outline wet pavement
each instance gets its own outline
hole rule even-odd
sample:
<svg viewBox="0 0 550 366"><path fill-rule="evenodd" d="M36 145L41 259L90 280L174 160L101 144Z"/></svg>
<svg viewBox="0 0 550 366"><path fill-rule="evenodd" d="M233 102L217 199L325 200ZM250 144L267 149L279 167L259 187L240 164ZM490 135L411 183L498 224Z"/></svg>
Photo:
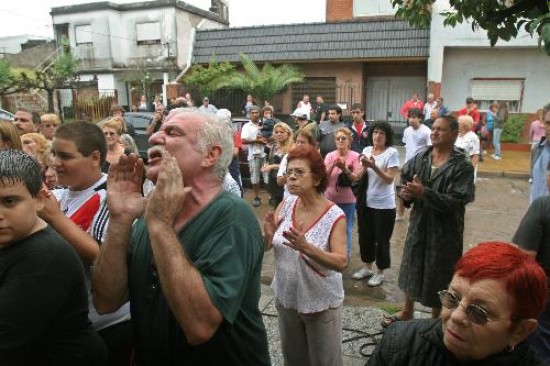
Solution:
<svg viewBox="0 0 550 366"><path fill-rule="evenodd" d="M394 311L400 308L405 296L397 287L397 278L408 226L408 211L404 221L397 221L391 241L391 267L385 273L385 281L381 286L373 288L367 286L367 280L355 280L350 277L362 264L359 256L356 229L354 231L353 246L350 264L343 274L345 292L344 327L344 345L345 365L364 365L367 359L360 353L367 354L372 351L372 346L364 346L379 338L382 330L380 322L385 311ZM476 185L476 201L467 206L466 210L464 240L464 251L478 243L486 241L510 241L520 221L528 207L529 188L528 177L528 160L522 155L524 160L515 166L512 162L508 164L518 168L508 175L507 171L490 170L486 174L482 168ZM274 274L274 256L272 251L265 254L262 272L262 297L260 308L263 311L270 341L270 349L273 365L283 365L278 340L276 314L273 303L273 295L269 287ZM262 206L253 209L261 225L268 208L268 193L262 190ZM418 305L415 317L428 317L427 309ZM245 199L251 203L252 195L250 190L246 190Z"/></svg>

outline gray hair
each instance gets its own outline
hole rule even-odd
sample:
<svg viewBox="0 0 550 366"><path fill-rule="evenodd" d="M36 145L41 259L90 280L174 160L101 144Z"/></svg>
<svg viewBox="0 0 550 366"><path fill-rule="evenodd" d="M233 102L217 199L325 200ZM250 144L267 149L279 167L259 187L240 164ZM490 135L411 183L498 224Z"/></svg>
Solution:
<svg viewBox="0 0 550 366"><path fill-rule="evenodd" d="M174 109L170 112L169 116L186 113L190 113L200 116L204 122L197 131L197 140L196 149L201 153L205 154L210 146L218 145L221 149L221 154L216 165L213 167L213 172L219 179L222 183L233 156L233 140L232 136L233 132L230 126L226 123L221 122L216 115L200 112L196 107L191 108L178 108Z"/></svg>
<svg viewBox="0 0 550 366"><path fill-rule="evenodd" d="M5 185L10 185L19 182L23 183L25 185L32 197L36 197L43 185L42 178L42 168L36 159L20 150L6 149L0 151L0 184Z"/></svg>
<svg viewBox="0 0 550 366"><path fill-rule="evenodd" d="M131 135L127 134L122 134L120 138L123 145L129 149L131 153L134 153L139 156L139 151L135 141Z"/></svg>

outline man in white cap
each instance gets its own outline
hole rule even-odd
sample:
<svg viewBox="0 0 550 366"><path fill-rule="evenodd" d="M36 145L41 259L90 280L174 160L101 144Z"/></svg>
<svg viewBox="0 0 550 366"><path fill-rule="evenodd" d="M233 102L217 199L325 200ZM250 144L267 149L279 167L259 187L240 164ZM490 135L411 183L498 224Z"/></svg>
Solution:
<svg viewBox="0 0 550 366"><path fill-rule="evenodd" d="M318 132L317 123L308 119L308 111L302 108L298 108L290 115L294 118L296 126L296 131L301 130L307 130L311 134L315 141L319 140L318 139Z"/></svg>

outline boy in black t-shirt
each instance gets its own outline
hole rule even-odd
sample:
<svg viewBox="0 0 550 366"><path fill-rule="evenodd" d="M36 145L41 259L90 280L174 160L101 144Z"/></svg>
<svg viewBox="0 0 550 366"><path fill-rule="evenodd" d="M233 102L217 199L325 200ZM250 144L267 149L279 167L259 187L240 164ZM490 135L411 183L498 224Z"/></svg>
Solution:
<svg viewBox="0 0 550 366"><path fill-rule="evenodd" d="M107 353L105 345L92 328L87 316L88 304L84 270L82 263L74 250L36 214L43 208L47 193L42 187L42 174L40 165L34 158L18 150L0 150L0 364L8 365L106 365Z"/></svg>

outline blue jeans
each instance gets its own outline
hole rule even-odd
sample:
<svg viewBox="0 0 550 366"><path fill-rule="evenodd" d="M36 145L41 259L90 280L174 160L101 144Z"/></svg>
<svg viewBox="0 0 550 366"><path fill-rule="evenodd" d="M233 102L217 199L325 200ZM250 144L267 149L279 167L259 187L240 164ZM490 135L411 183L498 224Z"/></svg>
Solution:
<svg viewBox="0 0 550 366"><path fill-rule="evenodd" d="M501 157L501 151L500 140L503 129L501 128L494 128L493 135L494 155L500 157Z"/></svg>
<svg viewBox="0 0 550 366"><path fill-rule="evenodd" d="M355 217L355 203L340 203L336 204L344 211L346 217L347 225L347 229L348 251L348 259L349 259L351 255L352 245L352 236L353 228Z"/></svg>

